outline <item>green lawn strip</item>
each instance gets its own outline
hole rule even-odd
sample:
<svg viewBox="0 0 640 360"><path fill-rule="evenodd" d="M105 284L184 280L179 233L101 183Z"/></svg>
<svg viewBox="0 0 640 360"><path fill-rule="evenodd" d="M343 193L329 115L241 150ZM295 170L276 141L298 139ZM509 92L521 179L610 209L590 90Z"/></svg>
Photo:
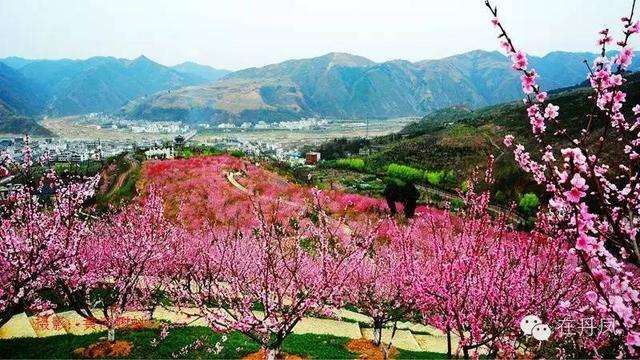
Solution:
<svg viewBox="0 0 640 360"><path fill-rule="evenodd" d="M341 337L337 337L329 335L318 335L306 334L300 335L296 334L292 334L284 341L283 350L286 353L293 354L316 359L352 359L358 356L346 349L346 344L350 339Z"/></svg>
<svg viewBox="0 0 640 360"><path fill-rule="evenodd" d="M447 359L446 354L433 352L418 352L398 349L398 354L397 359Z"/></svg>
<svg viewBox="0 0 640 360"><path fill-rule="evenodd" d="M172 328L168 336L156 346L151 346L151 341L158 337L158 330L125 331L116 333L116 340L129 340L135 345L129 358L173 358L172 354L200 339L204 340L206 346L213 348L222 335L212 332L209 328L203 327ZM55 336L46 338L26 338L6 340L0 340L0 358L14 358L18 359L33 358L70 358L74 349L87 346L98 341L106 333L96 333L82 336L66 335ZM355 358L355 354L348 351L344 346L349 339L325 335L318 335L306 334L302 335L292 334L285 341L283 345L283 352L318 359ZM228 340L224 343L222 352L218 354L210 353L203 349L190 351L185 357L192 358L240 358L246 355L259 350L259 346L242 334L235 332L228 335Z"/></svg>

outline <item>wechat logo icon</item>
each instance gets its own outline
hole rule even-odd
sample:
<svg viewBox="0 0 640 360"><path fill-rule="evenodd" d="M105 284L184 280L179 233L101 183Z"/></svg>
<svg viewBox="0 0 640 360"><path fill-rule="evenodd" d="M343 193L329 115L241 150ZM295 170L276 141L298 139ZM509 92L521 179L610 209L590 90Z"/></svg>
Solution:
<svg viewBox="0 0 640 360"><path fill-rule="evenodd" d="M532 336L537 340L544 341L548 340L552 332L552 330L550 326L546 324L542 323L541 319L537 316L533 315L526 315L520 322L520 327L522 331L525 335Z"/></svg>

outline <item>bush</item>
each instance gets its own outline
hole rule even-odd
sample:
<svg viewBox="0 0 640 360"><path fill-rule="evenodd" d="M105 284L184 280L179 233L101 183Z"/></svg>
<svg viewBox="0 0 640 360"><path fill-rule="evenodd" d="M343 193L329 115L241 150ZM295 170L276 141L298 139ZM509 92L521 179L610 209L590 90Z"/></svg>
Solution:
<svg viewBox="0 0 640 360"><path fill-rule="evenodd" d="M342 158L335 161L335 167L343 169L346 169L360 171L364 170L365 166L365 163L363 159L357 158Z"/></svg>
<svg viewBox="0 0 640 360"><path fill-rule="evenodd" d="M183 158L188 159L194 156L195 154L192 150L188 148L184 148L177 156Z"/></svg>
<svg viewBox="0 0 640 360"><path fill-rule="evenodd" d="M237 158L241 158L245 156L245 155L244 151L240 150L233 150L229 152L229 156L230 155Z"/></svg>
<svg viewBox="0 0 640 360"><path fill-rule="evenodd" d="M201 150L201 154L205 156L218 155L224 154L225 151L218 148L214 146L205 146L200 149Z"/></svg>
<svg viewBox="0 0 640 360"><path fill-rule="evenodd" d="M508 199L504 192L500 190L497 190L494 196L495 201L499 204L503 205L507 204L508 200Z"/></svg>
<svg viewBox="0 0 640 360"><path fill-rule="evenodd" d="M454 171L450 170L447 172L445 172L443 178L441 179L442 183L442 185L448 188L453 188L457 186L457 177Z"/></svg>
<svg viewBox="0 0 640 360"><path fill-rule="evenodd" d="M434 186L440 186L443 181L445 177L445 172L443 171L426 171L424 175L426 182Z"/></svg>
<svg viewBox="0 0 640 360"><path fill-rule="evenodd" d="M461 191L464 192L468 191L470 184L469 180L466 180L462 182L460 188Z"/></svg>
<svg viewBox="0 0 640 360"><path fill-rule="evenodd" d="M463 206L465 205L463 200L459 198L455 198L450 201L450 207L452 211L456 212L465 207Z"/></svg>
<svg viewBox="0 0 640 360"><path fill-rule="evenodd" d="M393 163L388 166L387 171L388 176L393 178L397 178L402 180L406 182L414 183L419 182L423 179L425 175L423 170L418 169L408 166Z"/></svg>
<svg viewBox="0 0 640 360"><path fill-rule="evenodd" d="M537 209L540 203L538 198L536 194L532 193L526 193L520 198L519 205L520 210L524 213L530 215L534 213Z"/></svg>

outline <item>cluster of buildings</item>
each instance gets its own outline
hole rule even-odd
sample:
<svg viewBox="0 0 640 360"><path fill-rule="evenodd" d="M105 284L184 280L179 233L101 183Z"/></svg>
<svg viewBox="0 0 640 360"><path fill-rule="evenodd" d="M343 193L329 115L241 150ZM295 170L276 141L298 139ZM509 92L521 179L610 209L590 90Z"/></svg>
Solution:
<svg viewBox="0 0 640 360"><path fill-rule="evenodd" d="M268 123L264 121L260 121L256 123L244 122L238 126L233 123L224 123L217 125L217 129L224 130L238 129L243 130L267 130L271 129L290 130L317 130L322 129L330 124L329 120L325 119L310 118L306 118L295 121L285 121L273 123ZM200 126L206 125L206 129L210 126L202 123Z"/></svg>
<svg viewBox="0 0 640 360"><path fill-rule="evenodd" d="M186 133L192 129L188 126L178 121L151 121L133 120L113 115L102 113L90 113L77 117L74 121L79 124L88 125L92 125L99 129L107 129L123 131L129 131L135 133L168 134Z"/></svg>
<svg viewBox="0 0 640 360"><path fill-rule="evenodd" d="M29 146L34 157L39 158L46 154L49 161L54 162L81 162L91 160L98 161L127 152L134 151L135 149L161 147L162 145L159 141L145 140L135 142L131 141L109 140L83 140L56 138L37 138L29 140ZM25 141L21 136L16 138L0 139L0 152L9 154L11 157L18 160L22 158Z"/></svg>
<svg viewBox="0 0 640 360"><path fill-rule="evenodd" d="M165 146L163 147L154 147L145 151L145 155L147 159L173 159L175 156L174 147L172 146Z"/></svg>
<svg viewBox="0 0 640 360"><path fill-rule="evenodd" d="M134 133L146 133L167 134L171 134L184 133L189 132L190 128L188 125L184 125L180 122L140 122L136 125L131 125L130 130Z"/></svg>
<svg viewBox="0 0 640 360"><path fill-rule="evenodd" d="M301 153L296 150L288 150L283 148L277 144L267 142L235 138L236 137L221 137L202 143L205 145L225 149L240 150L249 156L270 158L279 161L286 162L293 165L299 165L304 164L305 159L301 158Z"/></svg>
<svg viewBox="0 0 640 360"><path fill-rule="evenodd" d="M133 133L172 134L186 133L193 130L190 126L178 121L145 121L138 119L134 120L108 114L100 113L91 113L77 117L74 121L79 124L90 125L94 126L98 129L107 129L123 131L129 131ZM215 128L219 130L312 130L320 130L325 128L330 125L330 121L326 119L316 118L311 117L297 120L268 123L264 121L259 121L255 123L249 122L244 122L239 125L231 122L214 125L206 123L201 123L194 126L195 128L207 129Z"/></svg>

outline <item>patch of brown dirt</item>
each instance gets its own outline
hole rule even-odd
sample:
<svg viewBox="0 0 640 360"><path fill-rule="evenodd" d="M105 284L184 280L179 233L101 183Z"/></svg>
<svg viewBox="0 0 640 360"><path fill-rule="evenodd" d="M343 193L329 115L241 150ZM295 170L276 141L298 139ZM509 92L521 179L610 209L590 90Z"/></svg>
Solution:
<svg viewBox="0 0 640 360"><path fill-rule="evenodd" d="M147 319L137 319L126 323L122 326L119 326L118 329L123 330L132 330L134 331L146 329L156 329L160 328L161 324L159 321Z"/></svg>
<svg viewBox="0 0 640 360"><path fill-rule="evenodd" d="M252 353L242 358L242 360L264 360L268 357L266 357L266 352L263 348L260 351ZM290 354L280 353L279 359L290 360L304 360L305 358L295 355Z"/></svg>
<svg viewBox="0 0 640 360"><path fill-rule="evenodd" d="M78 348L73 351L73 356L77 358L103 358L107 357L112 358L124 357L129 356L134 346L128 341L119 340L114 342L104 341L92 344L85 348Z"/></svg>
<svg viewBox="0 0 640 360"><path fill-rule="evenodd" d="M106 194L109 190L114 179L113 178L113 173L115 173L116 169L116 168L115 164L110 164L107 168L102 170L100 174L99 191L99 193L104 194Z"/></svg>
<svg viewBox="0 0 640 360"><path fill-rule="evenodd" d="M374 345L372 341L367 339L354 339L349 341L346 346L348 350L352 352L357 353L359 359L374 360L383 360L385 359L383 351L380 347ZM394 346L389 351L389 359L395 358L398 354L397 350Z"/></svg>

